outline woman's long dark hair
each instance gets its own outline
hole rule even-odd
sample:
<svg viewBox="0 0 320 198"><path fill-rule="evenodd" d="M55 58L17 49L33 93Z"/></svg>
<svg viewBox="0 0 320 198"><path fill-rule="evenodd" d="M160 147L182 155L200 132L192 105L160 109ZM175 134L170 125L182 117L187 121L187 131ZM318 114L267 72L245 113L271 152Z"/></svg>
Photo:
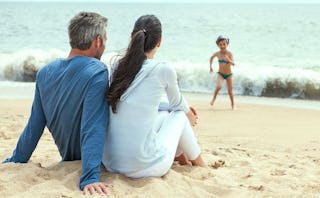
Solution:
<svg viewBox="0 0 320 198"><path fill-rule="evenodd" d="M110 87L106 96L108 101L111 106L113 112L116 113L117 105L119 101L121 96L127 89L130 85L134 79L136 75L140 70L144 61L147 58L144 52L148 52L155 48L158 42L161 38L162 31L160 22L158 18L153 15L144 15L139 18L135 23L134 28L131 34L131 41L127 49L125 56L119 60L118 65L112 76L111 83Z"/></svg>

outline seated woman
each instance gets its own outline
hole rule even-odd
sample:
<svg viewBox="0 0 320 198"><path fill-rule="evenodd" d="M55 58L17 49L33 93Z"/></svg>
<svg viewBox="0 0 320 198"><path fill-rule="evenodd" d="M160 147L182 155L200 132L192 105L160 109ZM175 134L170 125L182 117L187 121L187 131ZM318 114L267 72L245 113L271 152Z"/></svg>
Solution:
<svg viewBox="0 0 320 198"><path fill-rule="evenodd" d="M110 117L103 157L103 163L107 170L111 172L121 173L129 177L137 178L144 177L160 177L167 173L173 163L175 157L185 164L205 166L200 154L200 149L191 126L196 124L197 120L196 110L189 107L187 103L179 91L176 72L167 63L154 61L153 57L159 47L160 47L162 30L160 21L153 15L146 15L140 17L135 24L131 36L131 41L125 55L118 61L111 78L111 84L107 96L112 111ZM165 110L162 105L161 112L159 109L161 97L165 91L169 103Z"/></svg>

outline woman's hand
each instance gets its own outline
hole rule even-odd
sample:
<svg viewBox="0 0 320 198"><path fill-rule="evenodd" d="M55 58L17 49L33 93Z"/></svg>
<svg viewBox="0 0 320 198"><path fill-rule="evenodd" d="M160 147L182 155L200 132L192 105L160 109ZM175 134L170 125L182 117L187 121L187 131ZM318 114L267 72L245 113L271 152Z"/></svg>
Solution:
<svg viewBox="0 0 320 198"><path fill-rule="evenodd" d="M191 126L195 126L197 124L198 116L196 110L192 107L190 107L190 111L186 114L188 118L191 125Z"/></svg>

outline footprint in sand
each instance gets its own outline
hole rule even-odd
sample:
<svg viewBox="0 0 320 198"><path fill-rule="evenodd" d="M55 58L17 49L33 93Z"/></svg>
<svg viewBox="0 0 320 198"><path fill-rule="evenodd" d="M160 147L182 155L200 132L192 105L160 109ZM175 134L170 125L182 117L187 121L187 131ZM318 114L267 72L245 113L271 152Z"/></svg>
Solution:
<svg viewBox="0 0 320 198"><path fill-rule="evenodd" d="M223 167L225 165L225 161L223 160L220 160L216 161L210 165L212 168L217 169L220 167Z"/></svg>
<svg viewBox="0 0 320 198"><path fill-rule="evenodd" d="M282 176L286 175L285 170L275 169L271 171L271 175L274 176Z"/></svg>
<svg viewBox="0 0 320 198"><path fill-rule="evenodd" d="M218 156L220 154L216 151L214 150L210 153L213 155Z"/></svg>
<svg viewBox="0 0 320 198"><path fill-rule="evenodd" d="M288 168L297 169L297 166L293 164L292 164L288 166L290 167Z"/></svg>
<svg viewBox="0 0 320 198"><path fill-rule="evenodd" d="M262 185L258 186L249 186L248 189L253 190L259 191L263 191L264 190L264 186Z"/></svg>
<svg viewBox="0 0 320 198"><path fill-rule="evenodd" d="M4 132L1 131L0 134L0 138L4 139L5 140L12 139L8 137L7 137Z"/></svg>

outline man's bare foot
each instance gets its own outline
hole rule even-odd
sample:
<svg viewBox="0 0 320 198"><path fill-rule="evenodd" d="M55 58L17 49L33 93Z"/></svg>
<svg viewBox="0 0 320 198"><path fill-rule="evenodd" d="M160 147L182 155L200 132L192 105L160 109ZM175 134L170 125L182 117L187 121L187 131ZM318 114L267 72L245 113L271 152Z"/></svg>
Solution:
<svg viewBox="0 0 320 198"><path fill-rule="evenodd" d="M176 157L175 157L174 161L178 161L180 165L185 165L192 166L191 160L190 162L188 158L183 152L180 156Z"/></svg>

